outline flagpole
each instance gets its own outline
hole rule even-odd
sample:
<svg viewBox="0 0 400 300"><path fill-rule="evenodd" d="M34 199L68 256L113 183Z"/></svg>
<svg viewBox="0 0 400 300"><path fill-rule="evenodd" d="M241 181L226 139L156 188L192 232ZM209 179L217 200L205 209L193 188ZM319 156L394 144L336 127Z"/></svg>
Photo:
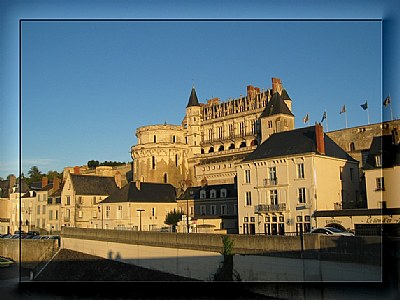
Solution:
<svg viewBox="0 0 400 300"><path fill-rule="evenodd" d="M347 115L347 110L345 110L345 120L346 128L348 128Z"/></svg>
<svg viewBox="0 0 400 300"><path fill-rule="evenodd" d="M328 132L329 131L328 126L328 121L327 112L326 115L326 122L327 128L326 132ZM326 113L326 110L325 111Z"/></svg>
<svg viewBox="0 0 400 300"><path fill-rule="evenodd" d="M368 125L370 124L370 119L369 114L368 105L366 111L367 111Z"/></svg>
<svg viewBox="0 0 400 300"><path fill-rule="evenodd" d="M390 94L389 95L389 100L390 98L389 104L391 115L391 119L393 122L393 115L391 103Z"/></svg>

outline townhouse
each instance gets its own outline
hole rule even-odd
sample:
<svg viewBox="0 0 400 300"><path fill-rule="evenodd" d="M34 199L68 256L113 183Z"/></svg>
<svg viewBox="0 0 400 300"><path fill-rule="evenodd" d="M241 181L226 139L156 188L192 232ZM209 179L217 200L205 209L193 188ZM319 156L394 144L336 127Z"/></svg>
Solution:
<svg viewBox="0 0 400 300"><path fill-rule="evenodd" d="M238 206L239 234L257 234L278 235L299 234L303 232L309 232L311 228L317 226L314 216L314 211L322 209L333 209L359 197L358 163L323 132L323 128L319 123L314 126L273 134L254 151L237 165L238 191Z"/></svg>

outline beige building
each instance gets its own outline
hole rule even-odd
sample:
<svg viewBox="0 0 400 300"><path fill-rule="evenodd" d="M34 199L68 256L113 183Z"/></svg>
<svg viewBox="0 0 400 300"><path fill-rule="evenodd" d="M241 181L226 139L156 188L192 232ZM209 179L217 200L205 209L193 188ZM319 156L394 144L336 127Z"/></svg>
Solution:
<svg viewBox="0 0 400 300"><path fill-rule="evenodd" d="M117 184L114 177L102 176L91 176L71 173L67 173L63 185L61 195L61 222L62 226L66 226L86 228L92 228L90 221L99 216L99 203L118 189Z"/></svg>
<svg viewBox="0 0 400 300"><path fill-rule="evenodd" d="M245 96L223 102L218 98L209 99L206 103L200 103L193 86L181 126L167 125L154 125L141 127L135 132L138 139L137 145L132 147L132 158L134 162L134 179L146 182L152 182L171 183L182 192L189 186L199 186L206 183L211 184L234 184L236 173L235 164L256 149L256 147L272 133L294 129L294 117L291 111L292 107L292 101L278 78L272 78L272 88L265 90L249 85Z"/></svg>
<svg viewBox="0 0 400 300"><path fill-rule="evenodd" d="M128 183L129 184L107 197L99 203L99 217L91 219L91 228L113 229L143 231L159 231L164 227L169 226L164 223L166 216L169 212L177 209L175 188L171 184L155 183L149 183L137 181Z"/></svg>
<svg viewBox="0 0 400 300"><path fill-rule="evenodd" d="M313 126L274 134L270 137L253 152L237 165L238 187L239 233L248 234L257 234L280 235L307 232L316 225L313 217L314 211L322 209L327 210L341 207L343 203L355 201L359 195L358 184L358 163L336 144L324 133L321 125Z"/></svg>
<svg viewBox="0 0 400 300"><path fill-rule="evenodd" d="M389 235L400 235L400 188L398 183L398 179L400 174L400 162L399 137L397 129L392 127L391 134L373 137L367 150L367 154L364 160L364 165L363 172L365 176L366 192L368 207L360 209L326 210L317 211L315 214L318 226L324 226L328 225L355 231L357 235L380 235L384 232Z"/></svg>

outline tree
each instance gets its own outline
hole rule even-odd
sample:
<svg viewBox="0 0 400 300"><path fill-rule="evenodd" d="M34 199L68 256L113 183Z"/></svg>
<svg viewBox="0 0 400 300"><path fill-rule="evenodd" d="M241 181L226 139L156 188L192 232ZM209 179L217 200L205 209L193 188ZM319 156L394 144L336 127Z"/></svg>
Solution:
<svg viewBox="0 0 400 300"><path fill-rule="evenodd" d="M49 180L54 180L54 178L57 178L62 179L62 173L60 173L54 170L49 170L47 174L48 175L46 175Z"/></svg>
<svg viewBox="0 0 400 300"><path fill-rule="evenodd" d="M27 183L30 184L33 182L40 181L43 176L43 175L40 170L39 170L37 166L32 166L28 172L29 178L26 179Z"/></svg>
<svg viewBox="0 0 400 300"><path fill-rule="evenodd" d="M87 162L87 165L89 169L94 169L100 165L99 162L100 161L95 160L91 160Z"/></svg>
<svg viewBox="0 0 400 300"><path fill-rule="evenodd" d="M182 220L182 217L183 213L181 212L176 212L175 208L173 211L168 212L168 214L166 216L164 223L168 225L171 225L176 226L178 222Z"/></svg>

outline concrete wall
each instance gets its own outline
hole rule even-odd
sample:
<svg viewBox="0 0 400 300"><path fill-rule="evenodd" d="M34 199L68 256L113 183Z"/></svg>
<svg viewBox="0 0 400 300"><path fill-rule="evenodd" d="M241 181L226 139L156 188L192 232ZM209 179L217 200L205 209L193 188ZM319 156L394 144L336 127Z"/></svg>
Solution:
<svg viewBox="0 0 400 300"><path fill-rule="evenodd" d="M59 249L58 242L57 240L40 240L22 239L20 248L20 239L0 239L0 256L6 257L18 262L20 261L20 250L21 252L21 263L22 267L27 268L34 268L43 263L48 261Z"/></svg>
<svg viewBox="0 0 400 300"><path fill-rule="evenodd" d="M63 227L62 232L62 238L75 238L85 240L94 240L128 244L185 249L223 253L223 237L228 236L233 242L233 254L239 254L248 255L252 254L261 255L268 255L293 258L305 257L311 259L337 260L344 261L379 265L381 262L381 250L382 242L380 237L358 237L326 236L310 234L303 235L303 244L300 236L282 236L219 234L200 234L148 232L141 232L122 230L111 230L89 229L73 228Z"/></svg>
<svg viewBox="0 0 400 300"><path fill-rule="evenodd" d="M70 238L62 238L62 247L81 252L123 262L150 269L157 270L202 281L214 281L214 276L222 265L224 258L221 254L214 252L162 247L158 247L101 241ZM314 281L318 282L330 281L366 282L365 281L377 282L381 281L382 271L381 266L341 262L322 261L309 259L300 259L253 255L233 255L233 270L234 280L257 282L271 281L275 282L284 281L299 282Z"/></svg>

